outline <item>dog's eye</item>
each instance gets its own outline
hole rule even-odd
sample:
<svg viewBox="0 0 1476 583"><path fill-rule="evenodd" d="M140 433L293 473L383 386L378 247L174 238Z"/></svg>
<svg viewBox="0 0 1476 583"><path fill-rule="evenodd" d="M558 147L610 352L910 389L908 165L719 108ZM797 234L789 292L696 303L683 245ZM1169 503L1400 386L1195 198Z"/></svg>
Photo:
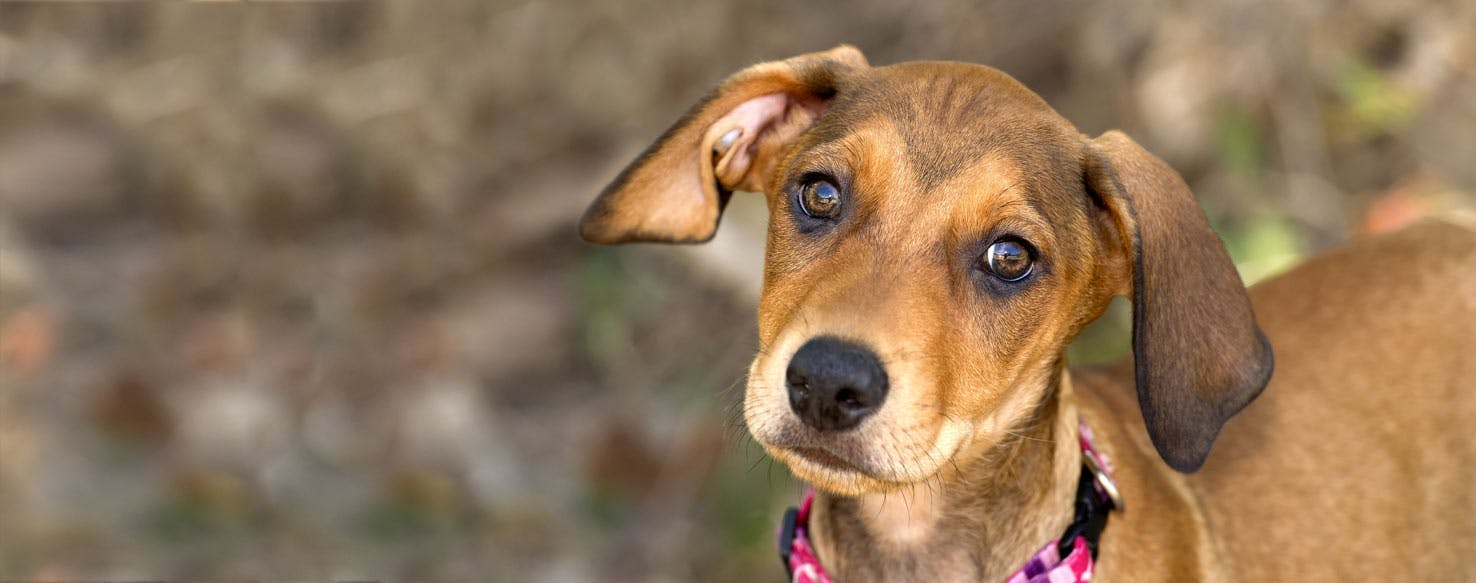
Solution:
<svg viewBox="0 0 1476 583"><path fill-rule="evenodd" d="M1019 281L1029 276L1033 269L1034 261L1031 249L1022 241L1013 238L996 241L987 249L983 263L987 270L1004 281L1012 282Z"/></svg>
<svg viewBox="0 0 1476 583"><path fill-rule="evenodd" d="M807 216L819 219L835 219L839 214L841 209L840 190L829 180L820 179L804 185L800 195L800 203L801 209Z"/></svg>

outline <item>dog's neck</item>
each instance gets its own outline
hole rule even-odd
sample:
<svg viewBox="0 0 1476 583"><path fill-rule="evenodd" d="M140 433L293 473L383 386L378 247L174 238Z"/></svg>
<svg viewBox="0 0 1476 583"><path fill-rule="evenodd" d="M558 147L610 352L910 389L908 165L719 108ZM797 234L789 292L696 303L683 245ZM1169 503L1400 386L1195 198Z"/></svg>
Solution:
<svg viewBox="0 0 1476 583"><path fill-rule="evenodd" d="M957 461L926 482L897 491L853 497L817 495L812 530L821 560L841 580L1003 580L1020 567L1038 550L1060 534L1071 519L1081 457L1077 440L1077 414L1069 378L1062 368L1059 379L1027 417L1013 424L1002 440L957 457Z"/></svg>

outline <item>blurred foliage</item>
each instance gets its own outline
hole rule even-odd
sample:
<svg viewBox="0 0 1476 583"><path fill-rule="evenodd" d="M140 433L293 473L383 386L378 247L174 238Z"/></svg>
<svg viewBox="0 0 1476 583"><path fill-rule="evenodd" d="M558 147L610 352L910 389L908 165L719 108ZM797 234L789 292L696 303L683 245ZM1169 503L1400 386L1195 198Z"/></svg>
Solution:
<svg viewBox="0 0 1476 583"><path fill-rule="evenodd" d="M0 2L0 580L229 579L608 581L743 580L778 577L770 536L784 506L797 502L802 487L745 435L739 407L747 364L757 346L753 314L764 225L762 202L735 199L717 239L707 247L595 249L577 242L572 225L594 192L716 82L745 65L853 42L876 64L947 58L994 65L1022 80L1090 135L1121 127L1182 172L1248 281L1259 280L1348 237L1470 207L1476 170L1476 3L1361 0L1332 4L1213 0L1189 3L996 0L985 2L590 2L501 0L496 2L160 3ZM1127 356L1132 307L1120 300L1068 350L1072 363L1108 363Z"/></svg>
<svg viewBox="0 0 1476 583"><path fill-rule="evenodd" d="M1336 112L1341 125L1356 138L1363 138L1398 129L1412 120L1419 111L1419 96L1416 92L1402 87L1387 77L1385 73L1365 62L1353 61L1343 68L1337 79L1337 88L1341 102L1341 110Z"/></svg>
<svg viewBox="0 0 1476 583"><path fill-rule="evenodd" d="M1266 169L1266 155L1263 130L1258 119L1249 113L1231 108L1221 115L1219 126L1216 134L1219 153L1219 162L1223 168L1245 181L1256 181Z"/></svg>

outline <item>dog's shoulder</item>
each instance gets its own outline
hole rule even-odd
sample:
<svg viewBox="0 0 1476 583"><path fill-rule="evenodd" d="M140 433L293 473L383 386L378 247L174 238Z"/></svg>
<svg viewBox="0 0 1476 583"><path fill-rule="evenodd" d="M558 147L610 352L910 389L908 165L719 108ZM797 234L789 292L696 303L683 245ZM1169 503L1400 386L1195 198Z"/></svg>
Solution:
<svg viewBox="0 0 1476 583"><path fill-rule="evenodd" d="M1476 312L1476 223L1464 224L1459 220L1429 220L1397 231L1358 238L1348 244L1312 258L1288 272L1251 287L1250 294L1261 326L1286 333L1288 326L1303 328L1313 324L1323 334L1332 331L1325 326L1339 327L1339 322L1361 326L1387 324L1409 323L1411 317L1422 319Z"/></svg>

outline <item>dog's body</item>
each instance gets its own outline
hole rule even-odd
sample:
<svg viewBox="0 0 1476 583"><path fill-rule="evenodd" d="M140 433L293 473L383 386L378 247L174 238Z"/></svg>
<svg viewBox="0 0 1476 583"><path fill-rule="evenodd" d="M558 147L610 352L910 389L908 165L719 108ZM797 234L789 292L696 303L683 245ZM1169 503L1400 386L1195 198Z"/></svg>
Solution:
<svg viewBox="0 0 1476 583"><path fill-rule="evenodd" d="M741 71L698 105L602 193L580 228L588 240L695 242L710 237L730 190L763 191L770 198L771 224L760 318L760 352L751 371L744 416L759 443L820 489L810 530L824 567L843 580L1002 580L1070 523L1082 455L1076 446L1078 418L1093 429L1125 500L1101 539L1098 580L1471 580L1476 577L1476 424L1476 234L1463 226L1432 224L1354 244L1245 292L1223 248L1175 173L1120 133L1086 139L1018 83L986 67L920 62L874 69L853 49L845 47ZM1134 364L1111 369L1067 372L1063 347L1117 295L1134 299Z"/></svg>
<svg viewBox="0 0 1476 583"><path fill-rule="evenodd" d="M1398 233L1365 240L1313 259L1285 275L1251 288L1257 319L1277 350L1277 371L1268 390L1234 419L1217 442L1214 455L1199 473L1184 477L1196 491L1230 570L1245 580L1353 580L1476 581L1476 330L1476 232L1450 224L1430 223Z"/></svg>

